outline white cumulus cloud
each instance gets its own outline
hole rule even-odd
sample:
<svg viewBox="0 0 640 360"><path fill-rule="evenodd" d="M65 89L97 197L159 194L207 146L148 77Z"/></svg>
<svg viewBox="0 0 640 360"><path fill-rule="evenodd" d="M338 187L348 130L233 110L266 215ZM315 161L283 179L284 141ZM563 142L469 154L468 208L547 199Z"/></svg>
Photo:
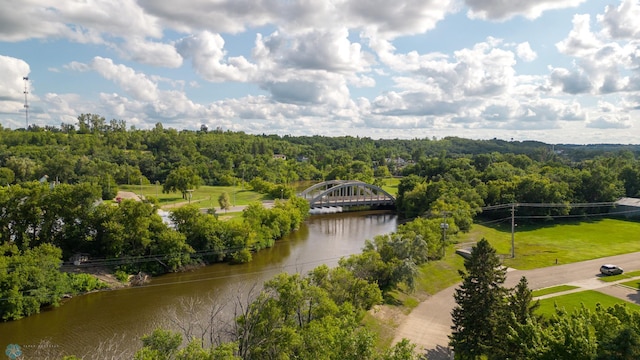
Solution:
<svg viewBox="0 0 640 360"><path fill-rule="evenodd" d="M544 12L550 10L567 8L572 7L576 7L587 0L513 0L509 1L499 0L465 0L465 4L469 7L469 17L474 18L497 20L506 20L519 15L530 19L534 19L538 17Z"/></svg>
<svg viewBox="0 0 640 360"><path fill-rule="evenodd" d="M524 42L517 45L516 50L517 56L521 59L526 62L530 62L535 60L537 57L537 52L533 51L529 43L530 42Z"/></svg>

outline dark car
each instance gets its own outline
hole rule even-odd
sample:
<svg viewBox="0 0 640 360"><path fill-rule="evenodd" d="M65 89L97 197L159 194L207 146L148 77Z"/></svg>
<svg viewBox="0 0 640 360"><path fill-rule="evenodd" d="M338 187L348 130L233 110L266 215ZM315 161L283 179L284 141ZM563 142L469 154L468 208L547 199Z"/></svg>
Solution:
<svg viewBox="0 0 640 360"><path fill-rule="evenodd" d="M601 266L600 271L603 275L618 275L623 273L623 269L621 267L614 265L610 264L606 264Z"/></svg>

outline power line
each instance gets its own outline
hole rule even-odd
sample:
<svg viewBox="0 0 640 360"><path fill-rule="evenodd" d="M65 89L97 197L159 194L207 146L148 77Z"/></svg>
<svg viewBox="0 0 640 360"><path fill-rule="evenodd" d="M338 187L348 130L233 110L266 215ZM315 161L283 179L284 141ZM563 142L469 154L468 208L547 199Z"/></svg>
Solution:
<svg viewBox="0 0 640 360"><path fill-rule="evenodd" d="M602 207L607 206L611 206L615 205L615 202L596 202L592 203L514 203L493 205L481 207L482 210L493 210L509 208L513 206L518 207L543 207L547 208L558 207L564 208L568 207L575 208Z"/></svg>

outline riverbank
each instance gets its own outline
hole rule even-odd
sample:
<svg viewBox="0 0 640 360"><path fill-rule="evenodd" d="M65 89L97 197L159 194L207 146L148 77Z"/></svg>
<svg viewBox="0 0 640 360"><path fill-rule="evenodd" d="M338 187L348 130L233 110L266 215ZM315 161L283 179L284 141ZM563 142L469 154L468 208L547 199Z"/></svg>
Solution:
<svg viewBox="0 0 640 360"><path fill-rule="evenodd" d="M96 278L104 283L108 285L108 289L118 289L130 286L129 283L124 283L117 279L114 273L107 268L99 266L85 267L81 267L70 265L65 265L59 270L62 272L76 274L88 274Z"/></svg>
<svg viewBox="0 0 640 360"><path fill-rule="evenodd" d="M213 308L211 304L231 304L234 299L246 297L251 291L281 272L305 273L321 264L335 266L341 257L361 252L365 240L396 231L397 217L391 213L372 212L315 216L309 217L298 230L277 241L273 247L255 253L251 263L232 265L219 263L184 272L168 274L151 278L148 285L137 287L124 287L114 291L98 291L66 300L63 306L36 314L20 320L0 324L0 349L8 344L18 344L29 351L24 358L34 358L33 349L42 340L47 340L65 355L75 355L84 359L103 358L110 345L117 346L119 350L131 353L140 348L140 337L160 326L177 331L176 324L169 322L172 312L182 314L186 305L193 304L195 309L200 309L190 319L208 319ZM228 309L228 314L233 314L233 309ZM101 271L94 270L99 276ZM116 358L133 358L122 356Z"/></svg>

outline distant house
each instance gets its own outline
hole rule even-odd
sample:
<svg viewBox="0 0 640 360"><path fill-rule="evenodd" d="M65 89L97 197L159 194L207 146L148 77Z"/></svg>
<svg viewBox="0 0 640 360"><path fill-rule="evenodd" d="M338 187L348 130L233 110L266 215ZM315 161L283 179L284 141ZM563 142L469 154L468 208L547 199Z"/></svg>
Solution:
<svg viewBox="0 0 640 360"><path fill-rule="evenodd" d="M640 198L631 198L625 197L618 200L614 203L616 207L609 211L613 214L626 217L627 218L635 218L640 217Z"/></svg>
<svg viewBox="0 0 640 360"><path fill-rule="evenodd" d="M75 253L70 259L70 260L73 264L77 266L80 265L85 262L89 261L89 254L83 253Z"/></svg>
<svg viewBox="0 0 640 360"><path fill-rule="evenodd" d="M275 159L281 160L285 160L287 159L286 155L282 154L274 154L273 157Z"/></svg>

